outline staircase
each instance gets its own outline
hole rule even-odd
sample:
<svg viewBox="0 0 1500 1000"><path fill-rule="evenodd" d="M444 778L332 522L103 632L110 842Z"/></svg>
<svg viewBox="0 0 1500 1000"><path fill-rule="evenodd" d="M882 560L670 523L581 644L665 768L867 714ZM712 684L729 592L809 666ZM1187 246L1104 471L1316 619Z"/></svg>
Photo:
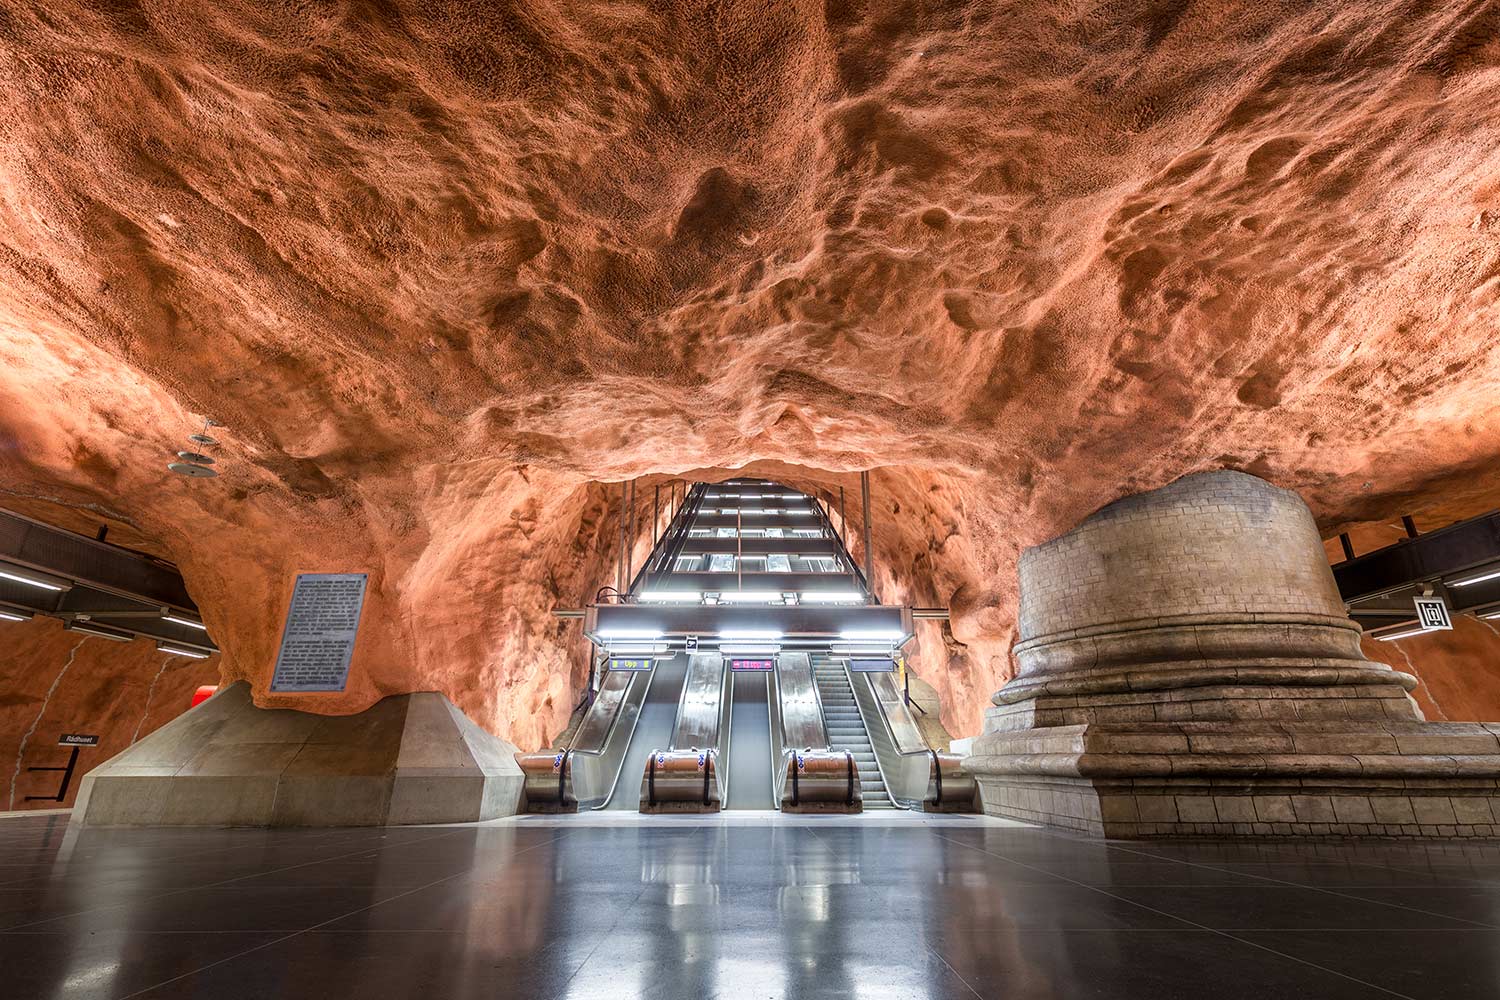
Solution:
<svg viewBox="0 0 1500 1000"><path fill-rule="evenodd" d="M830 744L833 750L851 752L856 762L862 791L863 808L867 810L895 809L880 774L876 758L846 673L840 661L814 656L813 663L815 682L823 706Z"/></svg>

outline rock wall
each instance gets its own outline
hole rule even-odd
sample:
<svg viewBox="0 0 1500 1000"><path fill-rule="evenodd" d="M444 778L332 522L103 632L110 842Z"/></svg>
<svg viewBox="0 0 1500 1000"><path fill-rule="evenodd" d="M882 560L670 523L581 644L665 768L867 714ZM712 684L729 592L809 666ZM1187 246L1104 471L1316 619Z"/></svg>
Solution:
<svg viewBox="0 0 1500 1000"><path fill-rule="evenodd" d="M119 643L65 631L59 621L39 617L25 623L0 622L0 732L0 810L50 808L73 804L83 773L104 762L187 710L198 685L219 683L219 656L201 660L164 654L148 640ZM100 746L82 749L74 778L65 803L25 801L27 795L54 795L62 775L58 772L28 772L28 766L64 766L70 751L57 745L60 734L72 732L100 735Z"/></svg>
<svg viewBox="0 0 1500 1000"><path fill-rule="evenodd" d="M1363 640L1365 656L1417 677L1421 683L1412 693L1428 721L1488 722L1500 717L1500 622L1480 620L1468 614L1454 617L1454 629L1389 641Z"/></svg>
<svg viewBox="0 0 1500 1000"><path fill-rule="evenodd" d="M830 486L873 468L882 592L955 608L951 629L924 625L916 669L940 691L951 732L974 733L986 698L1010 672L1016 555L1113 500L1203 469L1240 468L1302 492L1324 525L1386 517L1500 465L1497 236L1500 232L1500 83L1487 6L1386 1L1220 5L593 3L474 8L412 3L286 9L250 3L0 3L0 501L67 518L107 517L177 563L225 654L224 680L249 679L262 706L289 704L266 689L295 572L368 571L370 602L347 693L295 699L308 712L355 713L388 694L438 689L496 734L531 749L561 730L583 674L576 626L549 617L609 581L613 527L604 483L736 469ZM218 480L184 481L165 473L165 460L209 414L225 422Z"/></svg>

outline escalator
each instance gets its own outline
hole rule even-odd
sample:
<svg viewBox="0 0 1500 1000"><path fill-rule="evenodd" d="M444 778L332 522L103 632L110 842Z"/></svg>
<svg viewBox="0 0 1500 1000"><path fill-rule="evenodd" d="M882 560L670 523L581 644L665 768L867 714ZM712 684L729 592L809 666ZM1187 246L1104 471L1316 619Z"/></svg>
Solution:
<svg viewBox="0 0 1500 1000"><path fill-rule="evenodd" d="M616 782L602 809L635 811L639 808L638 787L652 751L668 747L671 742L687 671L688 657L682 653L659 661L654 669L650 687L646 695Z"/></svg>
<svg viewBox="0 0 1500 1000"><path fill-rule="evenodd" d="M773 762L770 729L769 692L770 674L759 672L742 672L732 675L732 717L727 748L728 786L725 808L739 810L770 810L774 808L773 791Z"/></svg>
<svg viewBox="0 0 1500 1000"><path fill-rule="evenodd" d="M889 793L850 681L841 660L816 655L813 659L814 675L823 709L831 749L850 752L857 765L864 809L896 809Z"/></svg>

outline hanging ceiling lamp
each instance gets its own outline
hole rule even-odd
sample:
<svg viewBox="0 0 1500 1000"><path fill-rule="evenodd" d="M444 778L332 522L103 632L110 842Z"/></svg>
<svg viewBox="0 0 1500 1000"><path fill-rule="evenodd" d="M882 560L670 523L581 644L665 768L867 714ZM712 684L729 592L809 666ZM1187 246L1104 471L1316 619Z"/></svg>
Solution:
<svg viewBox="0 0 1500 1000"><path fill-rule="evenodd" d="M220 442L208 433L209 428L223 426L220 422L206 417L202 431L187 436L187 438L194 446L193 450L176 451L178 461L168 463L167 468L174 473L193 478L214 478L219 473L212 467L216 460L205 451L210 448L216 447Z"/></svg>

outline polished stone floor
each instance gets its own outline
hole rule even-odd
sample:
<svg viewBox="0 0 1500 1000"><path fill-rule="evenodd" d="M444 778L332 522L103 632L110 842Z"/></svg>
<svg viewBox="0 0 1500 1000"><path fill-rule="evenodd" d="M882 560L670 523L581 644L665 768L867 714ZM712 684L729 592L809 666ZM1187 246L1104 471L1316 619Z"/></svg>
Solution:
<svg viewBox="0 0 1500 1000"><path fill-rule="evenodd" d="M68 832L65 815L0 818L0 996L17 1000L64 997L337 998L599 997L1102 998L1491 998L1500 996L1500 845L1292 843L1106 844L974 817L874 821L827 818L583 822L534 818L482 826L312 831L176 830Z"/></svg>

